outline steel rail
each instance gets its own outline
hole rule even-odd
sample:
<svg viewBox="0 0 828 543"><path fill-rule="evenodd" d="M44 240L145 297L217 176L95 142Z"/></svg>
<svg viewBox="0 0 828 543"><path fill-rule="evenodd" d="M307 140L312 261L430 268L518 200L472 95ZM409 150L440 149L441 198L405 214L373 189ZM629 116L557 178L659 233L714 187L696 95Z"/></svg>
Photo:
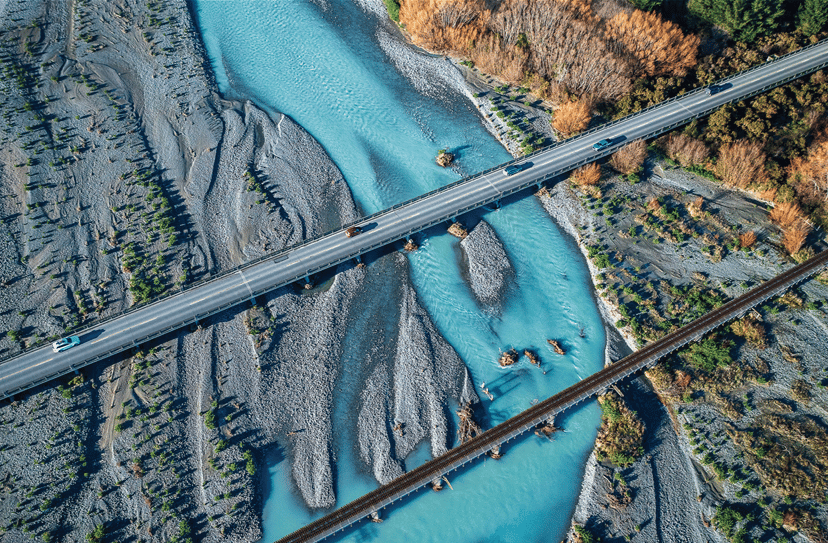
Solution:
<svg viewBox="0 0 828 543"><path fill-rule="evenodd" d="M647 367L654 365L659 359L692 342L732 319L744 315L747 311L808 278L828 265L828 249L806 261L785 271L741 296L727 302L703 316L560 392L438 457L430 461L279 540L278 543L302 543L319 541L365 518L372 513L420 489L449 472L457 469L480 456L585 400L604 391L613 384Z"/></svg>

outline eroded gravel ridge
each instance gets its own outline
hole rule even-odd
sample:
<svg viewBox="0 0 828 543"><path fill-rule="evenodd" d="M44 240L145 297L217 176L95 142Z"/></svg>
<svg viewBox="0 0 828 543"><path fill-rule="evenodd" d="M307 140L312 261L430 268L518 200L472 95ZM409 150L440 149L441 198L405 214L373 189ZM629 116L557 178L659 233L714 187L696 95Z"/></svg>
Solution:
<svg viewBox="0 0 828 543"><path fill-rule="evenodd" d="M493 228L486 221L480 221L460 243L467 261L469 282L473 293L480 303L485 306L492 307L502 299L509 281L515 274L502 243Z"/></svg>
<svg viewBox="0 0 828 543"><path fill-rule="evenodd" d="M393 359L378 362L366 382L361 395L361 406L358 426L360 455L381 483L386 483L403 473L403 461L423 439L429 440L432 456L442 455L454 442L454 436L448 434L450 412L447 398L462 404L479 401L468 371L452 347L443 339L418 301L414 290L407 280L400 283L399 333Z"/></svg>

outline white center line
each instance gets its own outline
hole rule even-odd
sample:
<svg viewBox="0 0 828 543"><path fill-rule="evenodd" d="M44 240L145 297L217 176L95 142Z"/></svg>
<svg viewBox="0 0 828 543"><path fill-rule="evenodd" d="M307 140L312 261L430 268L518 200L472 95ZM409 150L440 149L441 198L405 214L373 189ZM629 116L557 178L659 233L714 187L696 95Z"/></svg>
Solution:
<svg viewBox="0 0 828 543"><path fill-rule="evenodd" d="M249 283L245 277L243 271L239 269L239 273L252 299L253 293L251 288L250 287Z"/></svg>

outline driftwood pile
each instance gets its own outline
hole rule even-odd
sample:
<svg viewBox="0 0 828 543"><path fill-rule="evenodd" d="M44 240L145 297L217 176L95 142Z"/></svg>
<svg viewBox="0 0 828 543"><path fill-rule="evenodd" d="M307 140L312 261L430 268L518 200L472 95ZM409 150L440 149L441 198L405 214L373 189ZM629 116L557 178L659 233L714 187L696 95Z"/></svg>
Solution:
<svg viewBox="0 0 828 543"><path fill-rule="evenodd" d="M559 342L553 339L548 339L547 341L553 348L556 353L560 355L564 355L567 353L566 352L562 347Z"/></svg>
<svg viewBox="0 0 828 543"><path fill-rule="evenodd" d="M468 236L468 232L465 227L459 223L455 222L450 225L448 229L448 233L460 239L464 239Z"/></svg>
<svg viewBox="0 0 828 543"><path fill-rule="evenodd" d="M537 366L539 369L541 366L540 360L538 357L533 351L526 349L525 351L524 349L524 354L528 359L531 364Z"/></svg>
<svg viewBox="0 0 828 543"><path fill-rule="evenodd" d="M461 444L465 444L477 435L483 432L473 419L473 414L470 403L467 403L456 412L460 420L460 424L457 432Z"/></svg>
<svg viewBox="0 0 828 543"><path fill-rule="evenodd" d="M518 353L514 349L510 349L507 351L502 353L498 361L499 365L503 367L511 366L517 362L518 358Z"/></svg>

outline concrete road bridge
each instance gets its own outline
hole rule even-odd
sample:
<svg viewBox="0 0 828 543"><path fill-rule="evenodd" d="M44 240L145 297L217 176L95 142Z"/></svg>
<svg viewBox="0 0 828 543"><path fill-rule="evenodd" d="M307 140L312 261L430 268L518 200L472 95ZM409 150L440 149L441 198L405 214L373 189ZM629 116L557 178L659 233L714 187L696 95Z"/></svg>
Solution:
<svg viewBox="0 0 828 543"><path fill-rule="evenodd" d="M651 138L711 113L724 104L748 98L828 66L828 39L717 82L718 92L711 94L704 88L699 88L619 120L603 125L519 159L479 173L362 219L350 225L249 263L215 277L189 286L184 290L145 305L136 306L122 314L90 324L88 328L73 333L81 338L81 345L61 353L54 353L49 345L27 351L0 363L0 400L51 380L251 300L258 296L331 267L502 198L553 179L573 169L611 154L630 141ZM365 232L349 239L345 233L349 226L360 226ZM504 173L505 168L515 163L523 165L522 170L509 176ZM593 148L595 142L610 139L610 144L599 150Z"/></svg>

